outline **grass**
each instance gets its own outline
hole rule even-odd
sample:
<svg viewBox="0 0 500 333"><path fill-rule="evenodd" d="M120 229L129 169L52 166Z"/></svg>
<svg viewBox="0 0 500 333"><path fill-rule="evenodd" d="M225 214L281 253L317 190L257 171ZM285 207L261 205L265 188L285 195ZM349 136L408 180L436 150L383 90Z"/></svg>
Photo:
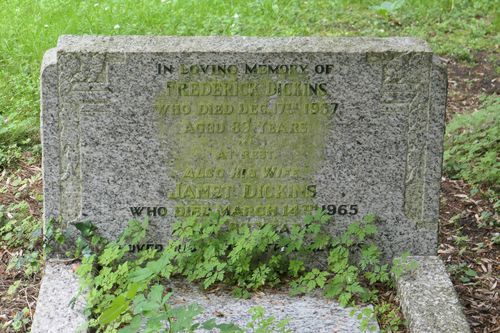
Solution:
<svg viewBox="0 0 500 333"><path fill-rule="evenodd" d="M126 0L101 0L87 1L65 0L3 0L0 4L0 151L14 144L24 149L30 149L39 142L39 101L39 67L44 51L56 45L57 37L63 34L106 34L211 35L287 36L296 35L351 36L416 36L428 40L436 53L471 61L473 52L479 50L494 51L499 39L498 33L499 19L494 13L499 1L484 1L447 0L443 1L419 0L396 1L389 5L381 5L382 1L314 0L305 1L299 0L278 1L262 0L246 1L238 0L226 1L162 0L148 1Z"/></svg>
<svg viewBox="0 0 500 333"><path fill-rule="evenodd" d="M498 148L500 144L500 97L493 95L481 97L482 102L481 106L477 111L467 114L460 114L454 117L447 126L445 141L444 168L445 172L453 179L464 179L471 185L480 188L490 188L492 192L492 197L498 198L500 191L500 164L498 154Z"/></svg>

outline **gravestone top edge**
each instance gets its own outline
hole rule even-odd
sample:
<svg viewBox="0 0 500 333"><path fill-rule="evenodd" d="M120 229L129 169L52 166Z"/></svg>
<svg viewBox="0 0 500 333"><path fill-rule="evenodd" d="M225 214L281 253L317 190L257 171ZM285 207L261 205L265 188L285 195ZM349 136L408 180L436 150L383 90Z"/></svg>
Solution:
<svg viewBox="0 0 500 333"><path fill-rule="evenodd" d="M234 36L230 37L218 36L141 36L137 35L129 36L122 36L64 35L59 38L57 47L60 51L69 52L168 52L176 53L183 52L219 52L252 53L296 52L303 53L317 53L321 52L336 53L363 53L372 52L377 53L390 52L405 53L409 52L428 53L433 52L425 41L417 38L401 37L378 38L368 37L252 37Z"/></svg>
<svg viewBox="0 0 500 333"><path fill-rule="evenodd" d="M40 74L42 75L44 71L48 66L57 64L57 53L58 49L56 48L53 48L49 49L44 53L40 70Z"/></svg>

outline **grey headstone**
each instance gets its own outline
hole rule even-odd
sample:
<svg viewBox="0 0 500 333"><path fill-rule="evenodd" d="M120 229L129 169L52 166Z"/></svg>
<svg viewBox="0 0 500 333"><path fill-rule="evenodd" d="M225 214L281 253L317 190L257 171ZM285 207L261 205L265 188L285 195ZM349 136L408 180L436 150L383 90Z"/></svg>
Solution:
<svg viewBox="0 0 500 333"><path fill-rule="evenodd" d="M169 240L171 221L192 214L206 213L209 208L229 213L242 223L257 221L300 223L307 211L324 206L334 217L329 230L335 234L370 212L379 216L381 233L378 240L387 257L406 251L422 255L435 253L437 244L439 190L446 95L446 71L424 41L410 38L301 38L94 36L62 36L55 49L48 51L42 65L41 88L44 195L44 219L57 221L75 235L74 222L92 221L104 236L115 237L124 229L128 220L149 215L151 226L145 246L160 246ZM269 314L292 317L295 330L308 332L332 329L348 332L358 332L359 322L348 318L348 310L316 298L290 298L285 295L267 295L261 299L242 301L223 296L203 295L189 289L176 293L177 300L201 303L209 312L223 310L230 321L243 322L248 318L243 313L252 305L262 303ZM74 323L83 323L82 306L66 313L66 300L76 293L76 280L69 267L49 261L43 281L33 332L68 324L60 332L72 332Z"/></svg>
<svg viewBox="0 0 500 333"><path fill-rule="evenodd" d="M381 218L379 243L388 257L407 251L420 255L435 254L437 244L439 189L446 94L446 72L424 41L411 38L319 38L175 37L121 36L117 37L62 36L56 49L47 52L42 69L42 125L45 219L55 218L69 227L79 221L92 221L106 237L115 237L134 216L130 207L144 207L140 219L150 213L151 229L147 239L150 244L165 244L169 237L171 222L177 217L225 208L240 221L300 222L308 210L325 205L335 216L330 228L333 234L371 212ZM266 178L266 171L272 170L283 172L276 178Z"/></svg>

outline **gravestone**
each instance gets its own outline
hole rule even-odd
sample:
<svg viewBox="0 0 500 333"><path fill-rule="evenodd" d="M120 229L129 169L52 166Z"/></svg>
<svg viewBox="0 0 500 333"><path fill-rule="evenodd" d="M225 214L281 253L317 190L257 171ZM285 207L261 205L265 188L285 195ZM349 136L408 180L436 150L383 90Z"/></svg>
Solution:
<svg viewBox="0 0 500 333"><path fill-rule="evenodd" d="M264 38L230 37L62 36L55 49L49 50L44 57L41 74L41 88L44 200L44 220L60 222L71 234L76 235L75 222L92 221L105 237L115 238L131 219L150 218L150 228L146 243L130 249L136 251L150 247L162 248L169 240L173 220L193 216L203 216L216 211L240 223L301 223L305 215L322 208L333 217L328 230L334 235L369 213L379 216L378 242L386 256L391 257L406 251L431 257L416 257L422 265L420 270L397 281L398 291L411 332L448 331L445 317L456 322L460 332L469 332L445 269L435 256L437 244L439 191L446 96L446 71L424 41L410 38ZM292 298L280 294L256 296L250 300L236 300L223 295L201 295L191 286L183 284L175 293L180 302L197 302L204 306L209 317L223 311L226 320L243 323L249 319L244 314L251 305L263 304L267 312L281 318L291 316L291 326L298 332L360 332L360 322L334 301L308 297ZM31 332L75 332L86 321L83 310L85 300L82 295L72 310L66 303L75 296L78 284L71 267L54 258L47 262ZM448 315L435 317L436 309ZM426 309L432 302L434 311Z"/></svg>
<svg viewBox="0 0 500 333"><path fill-rule="evenodd" d="M393 256L405 251L421 255L435 254L437 245L439 192L446 93L446 73L425 42L410 38L300 38L93 36L62 36L56 49L46 54L42 70L42 126L45 220L54 218L70 228L75 222L92 221L105 237L114 237L125 228L128 219L149 217L150 227L147 242L134 250L152 246L160 249L168 240L172 221L194 215L202 216L216 210L240 222L300 223L305 215L316 209L323 209L334 218L328 227L334 234L370 212L380 218L378 242L386 255Z"/></svg>

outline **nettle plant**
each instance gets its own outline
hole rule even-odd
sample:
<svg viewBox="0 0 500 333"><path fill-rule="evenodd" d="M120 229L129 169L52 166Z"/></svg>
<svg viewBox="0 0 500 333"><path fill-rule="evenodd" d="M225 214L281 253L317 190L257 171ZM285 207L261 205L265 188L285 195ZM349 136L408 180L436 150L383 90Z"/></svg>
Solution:
<svg viewBox="0 0 500 333"><path fill-rule="evenodd" d="M306 217L301 224L279 224L259 223L250 225L233 221L228 217L214 213L207 217L191 217L174 223L172 239L161 252L155 249L149 249L139 252L134 258L128 253L129 246L140 244L145 239L149 221L130 221L126 229L116 241L108 241L98 235L94 226L89 223L80 223L76 225L82 234L77 251L82 254L81 264L77 271L81 281L81 290L86 294L87 304L86 313L90 319L88 326L97 332L137 332L140 328L147 332L191 332L199 328L212 329L216 328L223 332L287 332L286 323L263 317L262 309L252 309L253 320L244 329L232 324L217 324L214 319L201 323L195 322L195 317L203 311L196 305L173 307L168 303L171 293L164 289L164 281L175 277L182 277L208 288L220 283L231 286L236 297L249 297L251 293L265 286L289 285L291 295L307 293L317 289L323 290L325 296L337 299L342 306L353 306L360 302L377 304L379 287L392 287L391 273L397 275L408 269L412 269L413 264L402 264L406 260L401 260L390 267L382 258L373 238L377 231L375 215L367 215L360 221L350 224L346 231L333 238L323 229L331 217L320 211ZM393 314L385 303L383 308L366 308L357 313L364 330L371 330L370 323L374 315ZM390 324L397 327L402 322L393 319ZM323 254L326 260L315 260Z"/></svg>

